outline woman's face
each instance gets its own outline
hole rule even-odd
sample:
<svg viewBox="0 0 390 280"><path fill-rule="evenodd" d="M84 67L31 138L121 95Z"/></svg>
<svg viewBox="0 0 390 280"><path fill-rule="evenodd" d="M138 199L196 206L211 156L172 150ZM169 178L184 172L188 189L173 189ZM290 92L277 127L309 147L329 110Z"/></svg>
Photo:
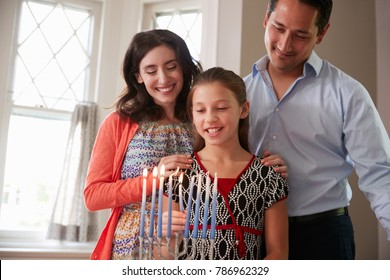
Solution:
<svg viewBox="0 0 390 280"><path fill-rule="evenodd" d="M155 103L163 107L164 109L169 108L174 108L178 96L183 86L183 72L177 60L174 50L165 45L156 47L147 53L141 61L139 67L139 72L136 76L138 83L144 83L146 89L153 99Z"/></svg>

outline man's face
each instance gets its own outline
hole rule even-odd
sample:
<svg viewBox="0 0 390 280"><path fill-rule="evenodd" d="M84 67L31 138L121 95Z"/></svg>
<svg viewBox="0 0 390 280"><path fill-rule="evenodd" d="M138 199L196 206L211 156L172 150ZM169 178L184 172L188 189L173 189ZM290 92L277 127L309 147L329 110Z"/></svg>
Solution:
<svg viewBox="0 0 390 280"><path fill-rule="evenodd" d="M320 43L326 31L328 26L325 28L323 33L318 34L318 28L316 22L318 15L318 11L313 7L303 3L298 0L279 0L273 12L265 17L264 23L265 31L265 44L270 60L269 66L271 71L299 76L302 73L303 65L310 55L316 44Z"/></svg>

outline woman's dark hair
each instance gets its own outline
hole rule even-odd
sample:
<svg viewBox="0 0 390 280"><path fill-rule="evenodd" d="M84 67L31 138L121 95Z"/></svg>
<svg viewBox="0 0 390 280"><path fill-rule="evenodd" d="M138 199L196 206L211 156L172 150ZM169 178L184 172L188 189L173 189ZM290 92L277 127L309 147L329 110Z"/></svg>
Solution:
<svg viewBox="0 0 390 280"><path fill-rule="evenodd" d="M183 86L177 98L175 109L175 117L181 121L188 121L189 119L185 107L188 94L191 88L194 77L202 71L201 64L193 59L185 42L180 36L168 30L158 29L137 33L133 38L128 48L124 59L122 72L126 85L116 104L116 111L121 118L130 118L135 121L152 120L159 120L165 117L165 113L162 107L154 103L153 99L146 90L144 83L138 83L136 77L140 70L139 67L141 61L149 51L157 47L163 45L169 47L175 52L177 61L183 72Z"/></svg>
<svg viewBox="0 0 390 280"><path fill-rule="evenodd" d="M187 112L193 122L192 109L192 101L194 93L198 86L214 82L217 82L231 91L241 107L247 101L246 96L246 87L244 82L241 77L236 74L232 71L219 67L213 67L196 76L194 81L193 86L188 96L187 103ZM242 119L240 119L239 124L238 133L240 145L247 151L249 152L248 136L249 124L249 113L248 116ZM199 151L205 147L205 141L194 128L195 141L193 148L195 152Z"/></svg>
<svg viewBox="0 0 390 280"><path fill-rule="evenodd" d="M325 27L329 22L332 10L333 2L332 0L299 0L300 2L311 6L316 8L319 12L319 16L318 16L316 24L318 28L318 33L317 35L322 33ZM267 13L269 17L272 12L273 12L277 4L278 0L270 0L269 3Z"/></svg>

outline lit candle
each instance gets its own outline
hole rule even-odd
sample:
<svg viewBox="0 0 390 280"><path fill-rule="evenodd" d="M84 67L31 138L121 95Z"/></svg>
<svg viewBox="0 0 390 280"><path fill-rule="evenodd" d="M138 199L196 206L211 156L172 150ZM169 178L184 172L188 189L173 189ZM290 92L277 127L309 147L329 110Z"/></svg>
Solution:
<svg viewBox="0 0 390 280"><path fill-rule="evenodd" d="M209 207L209 203L210 185L210 178L207 172L205 191L205 195L204 212L202 230L202 239L205 239L207 234L208 217Z"/></svg>
<svg viewBox="0 0 390 280"><path fill-rule="evenodd" d="M193 187L194 187L195 176L192 176L189 188L188 198L187 207L186 218L184 234L184 238L189 238L189 229L191 212L192 202Z"/></svg>
<svg viewBox="0 0 390 280"><path fill-rule="evenodd" d="M202 176L199 172L198 179L197 191L196 202L195 210L194 227L192 237L194 238L198 238L198 233L199 215L200 201L200 197L202 182Z"/></svg>
<svg viewBox="0 0 390 280"><path fill-rule="evenodd" d="M167 237L169 238L171 237L171 233L172 215L172 175L170 175L169 178L168 195L168 218L167 233Z"/></svg>
<svg viewBox="0 0 390 280"><path fill-rule="evenodd" d="M143 237L144 235L145 214L146 198L146 184L147 172L148 174L146 167L143 171L143 178L142 195L142 199L141 214L140 231L140 236Z"/></svg>
<svg viewBox="0 0 390 280"><path fill-rule="evenodd" d="M183 180L183 173L181 173L179 179L179 200L180 208L180 212L183 212L184 211L183 200L183 192L182 188L183 188L182 184Z"/></svg>
<svg viewBox="0 0 390 280"><path fill-rule="evenodd" d="M159 173L160 178L159 185L159 191L158 208L158 238L161 238L162 236L162 206L164 183L165 165L162 165L160 169L160 175Z"/></svg>
<svg viewBox="0 0 390 280"><path fill-rule="evenodd" d="M218 182L217 173L215 173L214 180L213 190L212 205L211 225L210 228L210 239L215 239L216 220L216 216L217 198L217 188Z"/></svg>
<svg viewBox="0 0 390 280"><path fill-rule="evenodd" d="M153 237L154 233L154 225L155 213L156 195L156 186L157 176L158 170L157 172L157 167L154 167L153 172L153 177L152 196L151 209L150 218L150 222L149 237Z"/></svg>

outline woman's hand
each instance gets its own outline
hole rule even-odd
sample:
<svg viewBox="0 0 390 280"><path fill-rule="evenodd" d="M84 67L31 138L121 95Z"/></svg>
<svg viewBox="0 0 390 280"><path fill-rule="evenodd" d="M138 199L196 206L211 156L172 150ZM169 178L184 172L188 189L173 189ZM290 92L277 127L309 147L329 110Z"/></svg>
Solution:
<svg viewBox="0 0 390 280"><path fill-rule="evenodd" d="M183 231L185 228L186 215L185 212L181 212L176 210L172 210L171 230L171 234L172 236L175 231ZM167 236L168 222L168 211L164 211L162 217L162 230L163 236Z"/></svg>
<svg viewBox="0 0 390 280"><path fill-rule="evenodd" d="M283 159L279 154L275 154L271 155L271 154L268 150L266 151L265 151L263 156L264 156L261 161L265 166L273 166L274 170L278 173L280 173L283 178L286 179L287 179L288 175L288 168L285 164L284 160Z"/></svg>
<svg viewBox="0 0 390 280"><path fill-rule="evenodd" d="M165 246L155 246L154 251L155 259L174 259L174 255L170 252L174 252L175 248L176 241L176 237L174 234L175 231L180 231L184 230L185 218L185 213L181 212L177 210L172 210L171 238L170 249ZM167 235L168 221L168 211L164 211L162 217L162 234L164 237ZM180 244L183 235L179 235L179 239L178 241ZM165 198L164 196L164 200L168 200Z"/></svg>
<svg viewBox="0 0 390 280"><path fill-rule="evenodd" d="M158 165L158 171L160 172L162 165L166 166L165 167L165 170L164 177L167 178L172 174L177 173L176 175L178 176L180 174L176 171L181 170L188 169L191 165L192 164L192 160L191 155L180 154L178 155L174 155L163 157L160 161Z"/></svg>

